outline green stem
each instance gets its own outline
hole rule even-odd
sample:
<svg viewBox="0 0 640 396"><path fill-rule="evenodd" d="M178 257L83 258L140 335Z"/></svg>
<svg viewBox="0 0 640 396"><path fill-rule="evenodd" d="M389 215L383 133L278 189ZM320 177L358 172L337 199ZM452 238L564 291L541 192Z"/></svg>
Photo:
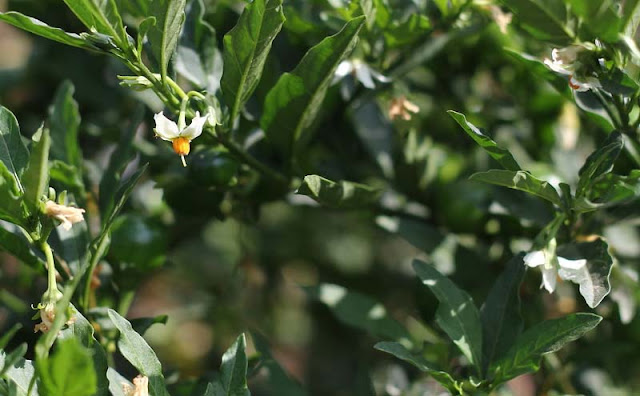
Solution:
<svg viewBox="0 0 640 396"><path fill-rule="evenodd" d="M85 312L89 308L89 304L91 288L91 283L94 271L107 246L107 242L108 240L106 232L103 232L96 244L96 248L93 252L88 270L86 274L86 278L83 292L81 302L82 307Z"/></svg>
<svg viewBox="0 0 640 396"><path fill-rule="evenodd" d="M42 242L40 246L41 249L44 253L46 258L48 275L48 284L47 291L57 290L56 273L55 265L52 251L48 243Z"/></svg>
<svg viewBox="0 0 640 396"><path fill-rule="evenodd" d="M615 129L621 130L624 128L623 127L620 120L613 111L610 107L610 106L600 92L596 89L592 90L593 91L597 99L603 107L613 123Z"/></svg>
<svg viewBox="0 0 640 396"><path fill-rule="evenodd" d="M121 293L119 300L117 309L118 313L124 317L127 313L134 299L135 295L135 290L126 290Z"/></svg>

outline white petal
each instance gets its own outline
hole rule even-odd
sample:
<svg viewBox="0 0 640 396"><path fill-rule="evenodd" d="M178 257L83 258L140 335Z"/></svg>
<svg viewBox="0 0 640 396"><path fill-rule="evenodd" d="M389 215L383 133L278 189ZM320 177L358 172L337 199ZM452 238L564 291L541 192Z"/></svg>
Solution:
<svg viewBox="0 0 640 396"><path fill-rule="evenodd" d="M370 68L364 64L360 63L356 65L355 70L357 79L368 89L375 89L375 84L373 80Z"/></svg>
<svg viewBox="0 0 640 396"><path fill-rule="evenodd" d="M176 123L170 120L163 115L163 111L159 113L154 115L154 119L156 124L155 131L157 135L164 140L170 141L178 137L180 132Z"/></svg>
<svg viewBox="0 0 640 396"><path fill-rule="evenodd" d="M389 82L392 80L390 78L385 76L376 70L370 69L370 72L373 77L379 81L385 83Z"/></svg>
<svg viewBox="0 0 640 396"><path fill-rule="evenodd" d="M539 251L534 251L529 253L525 255L523 259L525 264L530 267L536 267L542 265L546 263L546 258L544 252L541 250L537 250Z"/></svg>
<svg viewBox="0 0 640 396"><path fill-rule="evenodd" d="M560 62L554 61L548 59L544 59L544 64L548 67L553 71L564 75L571 75L573 72L573 67L568 65L565 65Z"/></svg>
<svg viewBox="0 0 640 396"><path fill-rule="evenodd" d="M553 267L548 268L544 267L542 269L542 284L541 286L545 288L549 293L553 293L555 289L557 281L557 276L556 269Z"/></svg>
<svg viewBox="0 0 640 396"><path fill-rule="evenodd" d="M570 270L576 270L580 269L585 266L587 261L586 259L572 260L566 259L562 257L558 256L558 262L560 266L561 267Z"/></svg>
<svg viewBox="0 0 640 396"><path fill-rule="evenodd" d="M340 63L336 69L335 73L334 74L334 82L346 76L352 72L353 70L353 62L346 60Z"/></svg>
<svg viewBox="0 0 640 396"><path fill-rule="evenodd" d="M195 116L192 120L191 124L178 134L182 137L185 137L191 140L196 138L201 135L204 125L208 119L207 115L201 117L198 111Z"/></svg>

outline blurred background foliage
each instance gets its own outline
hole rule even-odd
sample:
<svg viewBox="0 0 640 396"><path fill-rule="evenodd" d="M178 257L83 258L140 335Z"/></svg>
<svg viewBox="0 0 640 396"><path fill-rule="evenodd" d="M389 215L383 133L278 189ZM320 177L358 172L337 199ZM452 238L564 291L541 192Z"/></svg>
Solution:
<svg viewBox="0 0 640 396"><path fill-rule="evenodd" d="M208 152L206 140L198 141L187 169L183 169L168 147L153 140L152 115L163 107L152 94L135 92L120 86L116 76L128 73L113 59L64 46L0 23L0 103L14 112L26 136L36 132L63 80L72 81L82 120L79 137L84 159L87 190L95 194L100 175L124 132L135 130L136 163L151 162L148 171L113 230L110 251L95 280L95 305L129 307L128 318L169 315L165 325L153 325L145 335L170 373L168 381L195 378L218 366L222 352L245 330L265 335L277 360L314 395L336 395L390 394L430 394L438 388L415 369L371 348L380 338L349 326L314 298L313 288L323 283L336 284L380 301L394 318L406 326L415 340L425 341L434 361L447 362L453 354L432 319L438 302L416 279L409 262L417 255L427 259L480 302L508 260L518 251L530 249L532 237L553 217L551 207L525 194L466 180L471 173L490 168L490 160L445 112L452 109L466 114L537 176L571 182L587 156L609 132L518 62L506 48L548 58L551 49L530 38L513 23L504 34L493 20L489 5L476 4L461 15L445 15L429 0L390 0L394 21L405 21L416 12L429 17L432 29L388 35L382 47L379 36L365 31L351 59L362 59L381 74L394 76L393 84L378 84L369 91L351 73L330 88L316 134L299 168L335 180L350 180L386 187L379 207L359 209L326 209L301 196L285 195L225 154ZM640 258L637 202L616 211L606 222L593 218L593 232L606 235L620 263L613 273L613 293L595 310L607 319L587 337L544 359L541 372L519 379L500 392L522 395L555 391L596 395L631 394L640 387L640 322L635 315L639 292L634 271ZM265 95L281 73L292 69L312 45L340 28L348 1L341 0L285 1L286 22L267 60L266 70L239 126L241 136L252 136ZM44 276L3 253L0 257L0 333L18 321L25 325L11 343L33 342L31 309L24 301L38 301L46 284ZM529 270L521 294L526 323L589 309L571 283L563 282L553 296L539 290L540 274ZM71 12L56 0L0 0L0 10L20 11L71 32L84 31ZM219 41L234 25L244 3L238 0L206 0L206 20L215 28ZM391 101L404 96L420 108L409 120L388 118ZM258 371L249 386L259 396L263 380ZM258 144L251 150L266 161L278 165ZM615 167L626 175L632 164L622 156ZM397 235L398 218L403 219L401 231L411 243ZM142 124L131 129L142 112Z"/></svg>

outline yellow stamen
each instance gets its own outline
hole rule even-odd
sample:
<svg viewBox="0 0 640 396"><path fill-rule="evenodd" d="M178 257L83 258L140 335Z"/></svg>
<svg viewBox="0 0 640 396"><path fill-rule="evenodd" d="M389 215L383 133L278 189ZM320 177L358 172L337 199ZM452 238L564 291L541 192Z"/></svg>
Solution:
<svg viewBox="0 0 640 396"><path fill-rule="evenodd" d="M188 138L182 137L178 137L172 141L174 151L179 155L184 156L189 154L190 150L190 141Z"/></svg>

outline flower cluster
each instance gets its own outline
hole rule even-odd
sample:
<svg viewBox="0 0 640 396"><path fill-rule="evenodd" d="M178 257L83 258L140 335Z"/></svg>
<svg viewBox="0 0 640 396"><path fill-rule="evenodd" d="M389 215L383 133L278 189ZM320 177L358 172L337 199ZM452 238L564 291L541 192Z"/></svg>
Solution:
<svg viewBox="0 0 640 396"><path fill-rule="evenodd" d="M549 293L553 293L556 287L558 274L563 280L574 280L578 279L586 264L586 259L572 260L557 256L556 251L557 242L553 238L544 249L533 251L524 256L524 260L525 264L530 267L541 267L542 273L542 279L541 288L544 287Z"/></svg>
<svg viewBox="0 0 640 396"><path fill-rule="evenodd" d="M568 82L570 87L574 90L580 92L588 91L588 90L602 87L598 79L594 77L576 77L576 74L579 70L582 64L578 59L579 54L587 49L583 46L577 45L573 45L568 47L560 49L554 48L552 51L552 59L545 59L544 64L552 70L557 73L568 76L569 80Z"/></svg>

